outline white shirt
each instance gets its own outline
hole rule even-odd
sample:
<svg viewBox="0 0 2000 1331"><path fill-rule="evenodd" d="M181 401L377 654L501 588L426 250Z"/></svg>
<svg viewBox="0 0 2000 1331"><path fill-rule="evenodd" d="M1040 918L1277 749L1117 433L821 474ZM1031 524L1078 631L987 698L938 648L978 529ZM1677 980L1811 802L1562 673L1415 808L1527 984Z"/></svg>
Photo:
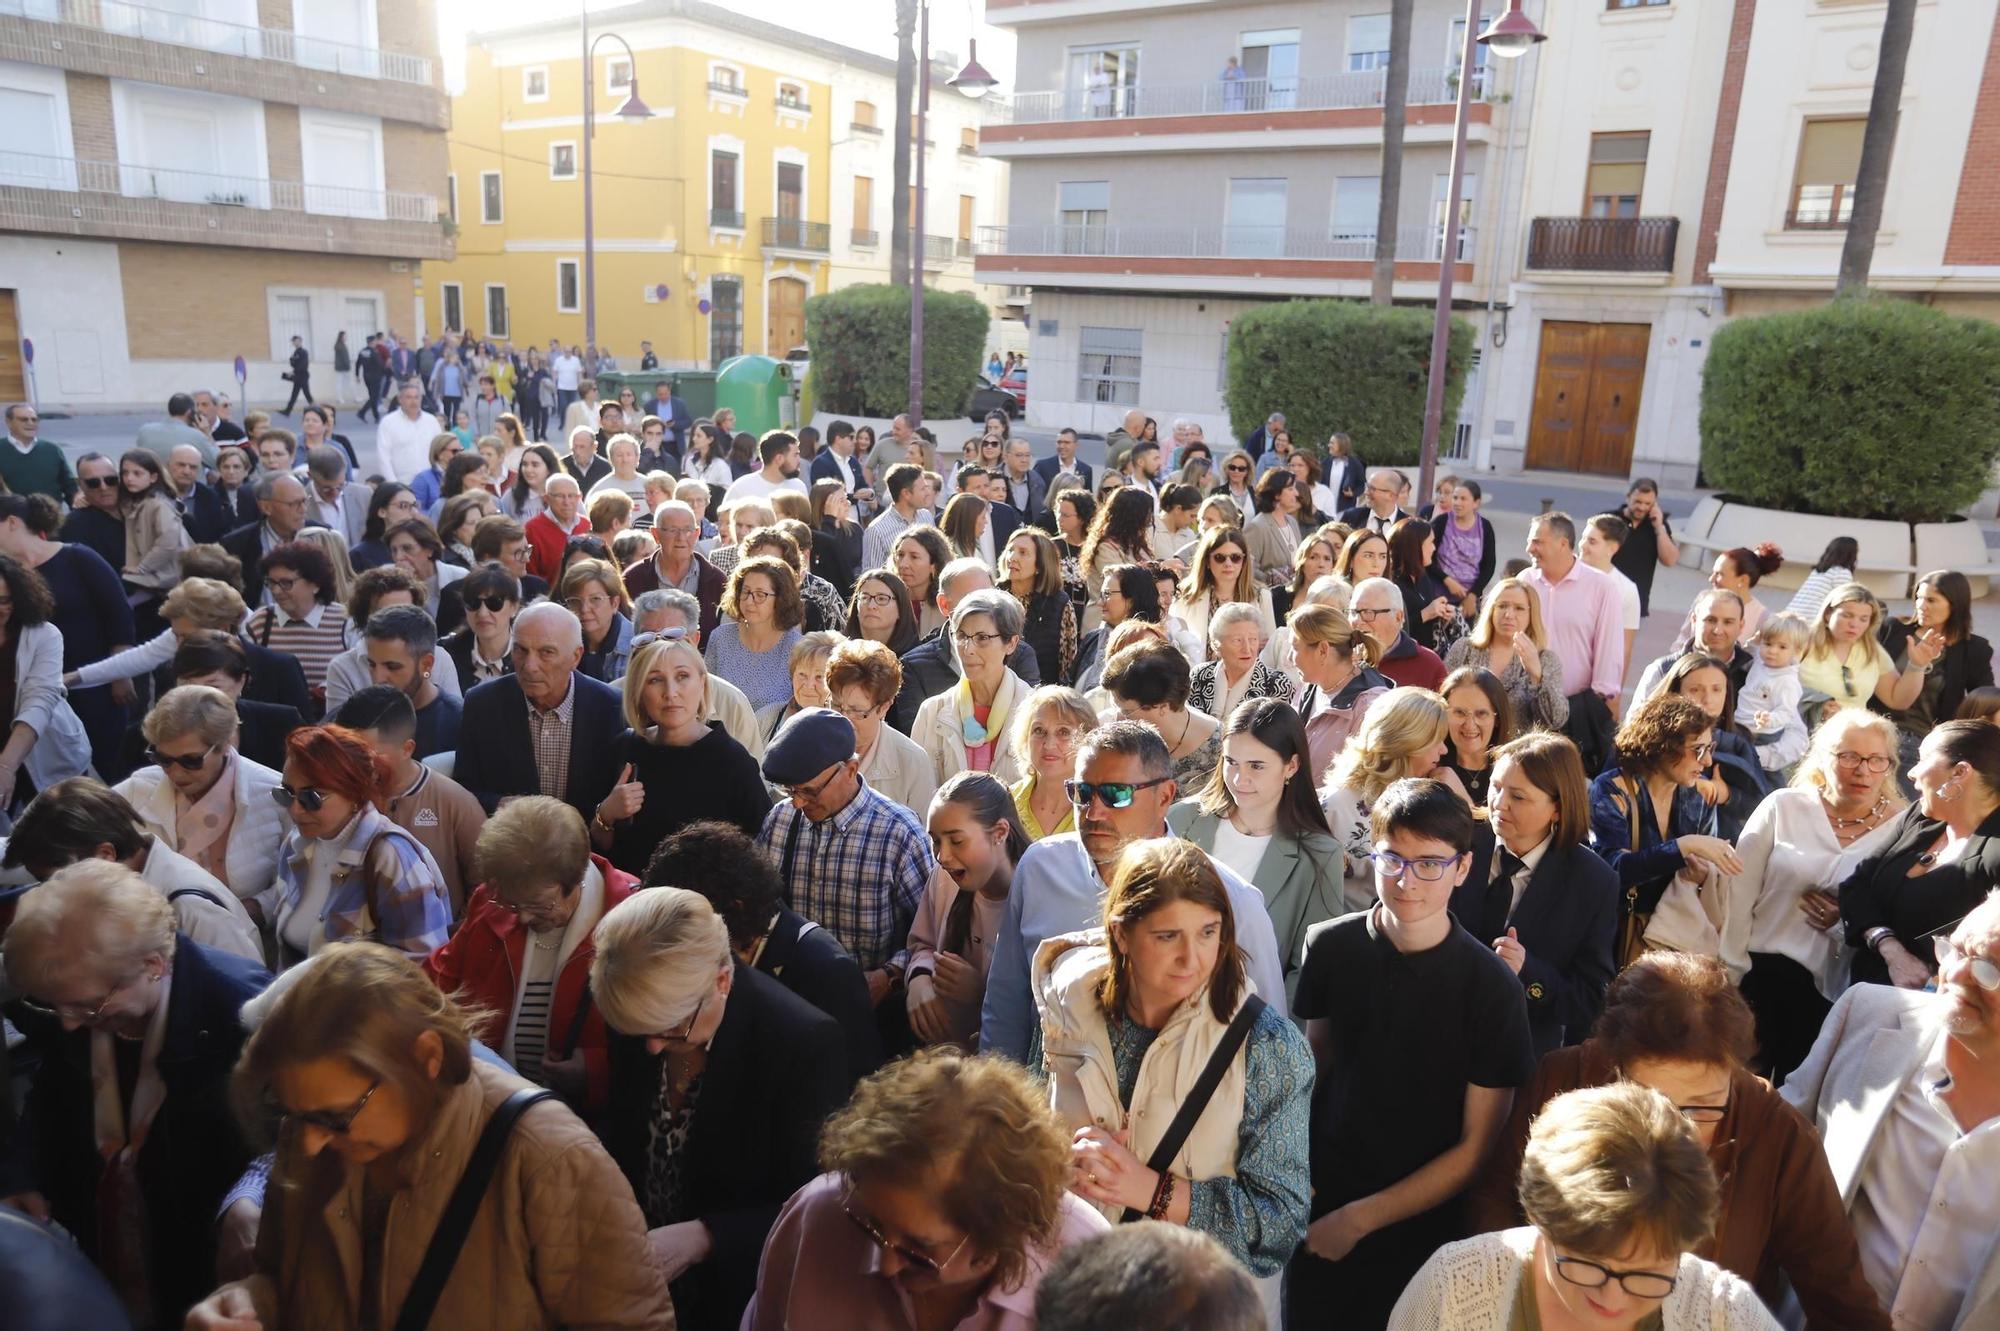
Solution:
<svg viewBox="0 0 2000 1331"><path fill-rule="evenodd" d="M1524 855L1520 856L1523 866L1516 874L1511 886L1511 900L1508 913L1509 924L1514 913L1518 908L1528 886L1552 839L1552 832ZM1507 851L1503 842L1496 846L1492 859L1492 876L1488 882L1498 881L1504 864L1503 853Z"/></svg>
<svg viewBox="0 0 2000 1331"><path fill-rule="evenodd" d="M760 470L748 473L734 481L725 493L724 504L729 505L748 500L761 500L780 490L789 490L804 494L810 494L808 488L802 479L795 477L774 483L766 479Z"/></svg>
<svg viewBox="0 0 2000 1331"><path fill-rule="evenodd" d="M420 410L413 420L399 409L381 419L377 435L378 464L384 480L408 483L430 467L429 448L433 439L444 430L435 417Z"/></svg>
<svg viewBox="0 0 2000 1331"><path fill-rule="evenodd" d="M1606 570L1618 585L1624 608L1624 628L1628 631L1636 631L1641 625L1641 601L1637 585L1620 570L1614 566Z"/></svg>
<svg viewBox="0 0 2000 1331"><path fill-rule="evenodd" d="M18 454L25 456L32 452L37 441L33 439L24 442L10 433L7 437L9 442Z"/></svg>
<svg viewBox="0 0 2000 1331"><path fill-rule="evenodd" d="M1238 831L1229 817L1218 819L1212 852L1212 856L1232 869L1247 882L1253 879L1272 838L1270 834L1259 836L1249 836Z"/></svg>
<svg viewBox="0 0 2000 1331"><path fill-rule="evenodd" d="M583 369L581 358L565 353L554 358L551 365L554 375L555 385L558 391L574 391L578 389Z"/></svg>
<svg viewBox="0 0 2000 1331"><path fill-rule="evenodd" d="M1863 1270L1898 1331L1951 1331L1965 1296L1986 1262L2000 1225L2000 1118L1963 1132L1941 1098L1940 1085L1949 1083L1944 1064L1945 1034L1941 1029L1924 1064L1904 1082L1878 1133L1877 1144L1860 1181L1851 1211Z"/></svg>

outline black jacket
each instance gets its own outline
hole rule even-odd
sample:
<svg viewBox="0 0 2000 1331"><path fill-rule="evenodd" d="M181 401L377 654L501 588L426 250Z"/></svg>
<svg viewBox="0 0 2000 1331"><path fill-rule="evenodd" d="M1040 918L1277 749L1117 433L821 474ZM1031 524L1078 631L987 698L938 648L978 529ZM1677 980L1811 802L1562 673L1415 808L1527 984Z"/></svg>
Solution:
<svg viewBox="0 0 2000 1331"><path fill-rule="evenodd" d="M1934 723L1953 719L1967 692L1973 688L1994 686L1993 651L1990 642L1977 634L1969 634L1966 638L1947 647L1933 666L1933 671L1940 674L1942 683ZM1880 634L1881 641L1892 660L1899 660L1915 630L1900 619L1890 618L1885 621ZM1870 698L1870 708L1885 711L1876 699Z"/></svg>
<svg viewBox="0 0 2000 1331"><path fill-rule="evenodd" d="M71 510L65 518L59 532L59 539L64 543L81 545L97 553L115 572L124 566L125 542L123 522L118 516L93 508Z"/></svg>
<svg viewBox="0 0 2000 1331"><path fill-rule="evenodd" d="M1042 477L1046 485L1052 490L1056 479L1064 470L1058 457L1052 455L1037 460L1033 467L1034 472ZM1068 469L1078 476L1085 491L1094 494L1096 470L1078 456ZM1055 496L1051 493L1047 497L1047 505L1052 508Z"/></svg>
<svg viewBox="0 0 2000 1331"><path fill-rule="evenodd" d="M903 678L887 719L896 730L908 735L924 701L958 684L962 678L956 667L951 647L946 639L947 629L940 629L901 656ZM1004 664L1032 689L1042 682L1035 650L1024 637Z"/></svg>
<svg viewBox="0 0 2000 1331"><path fill-rule="evenodd" d="M240 635L239 640L246 654L249 673L242 696L249 701L293 709L301 718L313 716L314 705L301 662L292 655L257 644L248 635Z"/></svg>
<svg viewBox="0 0 2000 1331"><path fill-rule="evenodd" d="M812 533L811 571L831 583L844 598L851 597L856 577L861 570L863 538L863 530L851 521L835 525L829 520ZM844 624L835 627L844 629Z"/></svg>
<svg viewBox="0 0 2000 1331"><path fill-rule="evenodd" d="M1073 612L1068 596L1059 592L1032 595L1024 606L1023 642L1033 650L1037 662L1040 680L1055 681L1062 678L1060 651L1066 619Z"/></svg>
<svg viewBox="0 0 2000 1331"><path fill-rule="evenodd" d="M788 991L782 984L738 961L720 1025L710 1046L683 1156L685 1214L672 1220L701 1220L714 1240L712 1256L671 1285L678 1325L686 1331L734 1331L754 1290L763 1246L783 1202L818 1173L816 1150L821 1124L846 1098L848 1084L841 1034L833 1019ZM611 1097L605 1120L605 1143L646 1210L649 1126L661 1098L662 1058L648 1054L643 1038L613 1033L609 1041ZM668 1222L668 1218L648 1213L649 1227Z"/></svg>
<svg viewBox="0 0 2000 1331"><path fill-rule="evenodd" d="M1886 962L1865 944L1868 931L1879 926L1892 929L1898 942L1935 970L1935 938L1980 904L2000 882L2000 811L1988 817L1968 839L1964 853L1949 864L1939 863L1914 878L1908 873L1944 830L1943 823L1923 816L1920 806L1914 804L1897 817L1892 838L1859 864L1837 891L1846 943L1855 949L1851 972L1852 982L1889 983Z"/></svg>
<svg viewBox="0 0 2000 1331"><path fill-rule="evenodd" d="M196 543L214 543L230 528L236 525L213 488L197 481L189 495L175 501L189 536Z"/></svg>
<svg viewBox="0 0 2000 1331"><path fill-rule="evenodd" d="M129 1331L132 1325L124 1306L107 1281L67 1237L12 1208L0 1206L0 1321L12 1331Z"/></svg>
<svg viewBox="0 0 2000 1331"><path fill-rule="evenodd" d="M245 602L254 610L261 602L263 590L261 527L263 523L262 514L255 514L250 522L222 534L217 543L241 562ZM306 521L304 528L319 527L325 525L316 521Z"/></svg>
<svg viewBox="0 0 2000 1331"><path fill-rule="evenodd" d="M1359 529L1368 526L1373 511L1367 505L1363 504L1342 511L1337 517L1339 522L1353 529ZM1389 520L1382 526L1382 534L1386 535L1401 519L1416 516L1408 511L1398 508Z"/></svg>
<svg viewBox="0 0 2000 1331"><path fill-rule="evenodd" d="M465 694L454 774L491 814L504 796L541 793L526 702L518 677L510 675L480 684ZM572 675L571 741L566 800L589 820L609 793L618 769L612 762L616 742L626 728L620 691L578 672Z"/></svg>
<svg viewBox="0 0 2000 1331"><path fill-rule="evenodd" d="M757 957L756 968L784 985L788 990L839 1023L845 1038L848 1086L877 1069L882 1060L881 1042L873 1006L862 970L829 931L811 922L783 906Z"/></svg>

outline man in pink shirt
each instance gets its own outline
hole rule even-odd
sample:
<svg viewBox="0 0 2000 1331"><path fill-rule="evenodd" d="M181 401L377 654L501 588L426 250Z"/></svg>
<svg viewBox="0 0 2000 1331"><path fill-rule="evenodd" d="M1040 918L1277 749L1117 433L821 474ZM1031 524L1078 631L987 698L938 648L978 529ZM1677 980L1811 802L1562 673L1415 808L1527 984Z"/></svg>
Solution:
<svg viewBox="0 0 2000 1331"><path fill-rule="evenodd" d="M1576 526L1567 514L1552 511L1533 519L1526 548L1533 567L1520 576L1540 597L1549 646L1561 660L1564 680L1579 690L1570 696L1571 716L1563 729L1582 751L1587 772L1596 773L1609 758L1624 665L1622 601L1617 585L1608 575L1584 564L1576 553Z"/></svg>

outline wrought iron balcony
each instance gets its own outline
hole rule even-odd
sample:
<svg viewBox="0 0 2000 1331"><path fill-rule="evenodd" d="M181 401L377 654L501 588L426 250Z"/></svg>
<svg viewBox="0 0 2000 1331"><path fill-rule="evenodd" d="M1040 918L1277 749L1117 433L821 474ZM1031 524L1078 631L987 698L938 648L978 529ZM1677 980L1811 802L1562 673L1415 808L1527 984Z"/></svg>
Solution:
<svg viewBox="0 0 2000 1331"><path fill-rule="evenodd" d="M13 16L66 24L136 39L151 46L192 49L245 58L275 61L313 70L423 85L433 83L433 63L426 57L304 36L292 30L241 24L118 0L0 0L0 17Z"/></svg>
<svg viewBox="0 0 2000 1331"><path fill-rule="evenodd" d="M1087 120L1379 107L1387 70L1378 69L1270 79L1208 80L1196 83L1135 85L1127 87L1078 88L1020 93L1009 99L988 99L997 117L1018 124ZM1455 103L1457 66L1412 69L1408 94L1410 105ZM1474 96L1484 96L1489 76L1485 66L1475 70Z"/></svg>
<svg viewBox="0 0 2000 1331"><path fill-rule="evenodd" d="M708 90L712 93L718 93L747 98L748 90L740 84L712 79L707 84Z"/></svg>
<svg viewBox="0 0 2000 1331"><path fill-rule="evenodd" d="M956 242L953 237L926 234L923 238L923 262L928 265L944 265L953 262L957 256Z"/></svg>
<svg viewBox="0 0 2000 1331"><path fill-rule="evenodd" d="M856 248L877 248L880 242L879 233L873 229L854 228L851 233L851 245Z"/></svg>
<svg viewBox="0 0 2000 1331"><path fill-rule="evenodd" d="M1247 258L1372 261L1375 251L1374 230L1235 225L1206 227L1147 223L1075 225L1039 224L980 228L975 251L981 255L1028 256L1080 255L1124 258L1224 259ZM1399 228L1396 259L1407 262L1438 262L1444 245L1443 228L1434 225ZM1475 228L1459 228L1454 261L1469 262L1474 253Z"/></svg>
<svg viewBox="0 0 2000 1331"><path fill-rule="evenodd" d="M802 114L810 114L812 108L808 102L779 96L773 100L777 109L791 111Z"/></svg>
<svg viewBox="0 0 2000 1331"><path fill-rule="evenodd" d="M1640 273L1670 273L1673 269L1679 221L1676 217L1629 218L1536 217L1531 222L1526 266L1529 270Z"/></svg>
<svg viewBox="0 0 2000 1331"><path fill-rule="evenodd" d="M712 228L735 230L743 230L745 226L745 216L743 212L711 208L709 222Z"/></svg>
<svg viewBox="0 0 2000 1331"><path fill-rule="evenodd" d="M767 248L794 250L826 254L830 249L830 224L823 222L814 222L797 219L765 217L762 221L762 245Z"/></svg>

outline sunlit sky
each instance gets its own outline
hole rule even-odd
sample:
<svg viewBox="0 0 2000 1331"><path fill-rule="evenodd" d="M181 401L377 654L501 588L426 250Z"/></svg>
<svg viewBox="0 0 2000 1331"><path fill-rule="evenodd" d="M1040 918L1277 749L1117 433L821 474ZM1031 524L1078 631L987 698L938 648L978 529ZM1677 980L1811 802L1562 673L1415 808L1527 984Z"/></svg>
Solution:
<svg viewBox="0 0 2000 1331"><path fill-rule="evenodd" d="M730 10L891 58L895 56L894 0L719 0ZM448 88L456 92L462 79L464 42L467 32L548 19L573 7L544 0L439 0L441 39ZM933 53L948 52L963 61L969 36L977 36L979 61L998 79L1001 91L1012 89L1014 46L1012 33L975 22L984 7L975 0L939 0L931 6L931 37ZM629 7L631 0L604 0L587 4L595 22L614 19L618 9Z"/></svg>

